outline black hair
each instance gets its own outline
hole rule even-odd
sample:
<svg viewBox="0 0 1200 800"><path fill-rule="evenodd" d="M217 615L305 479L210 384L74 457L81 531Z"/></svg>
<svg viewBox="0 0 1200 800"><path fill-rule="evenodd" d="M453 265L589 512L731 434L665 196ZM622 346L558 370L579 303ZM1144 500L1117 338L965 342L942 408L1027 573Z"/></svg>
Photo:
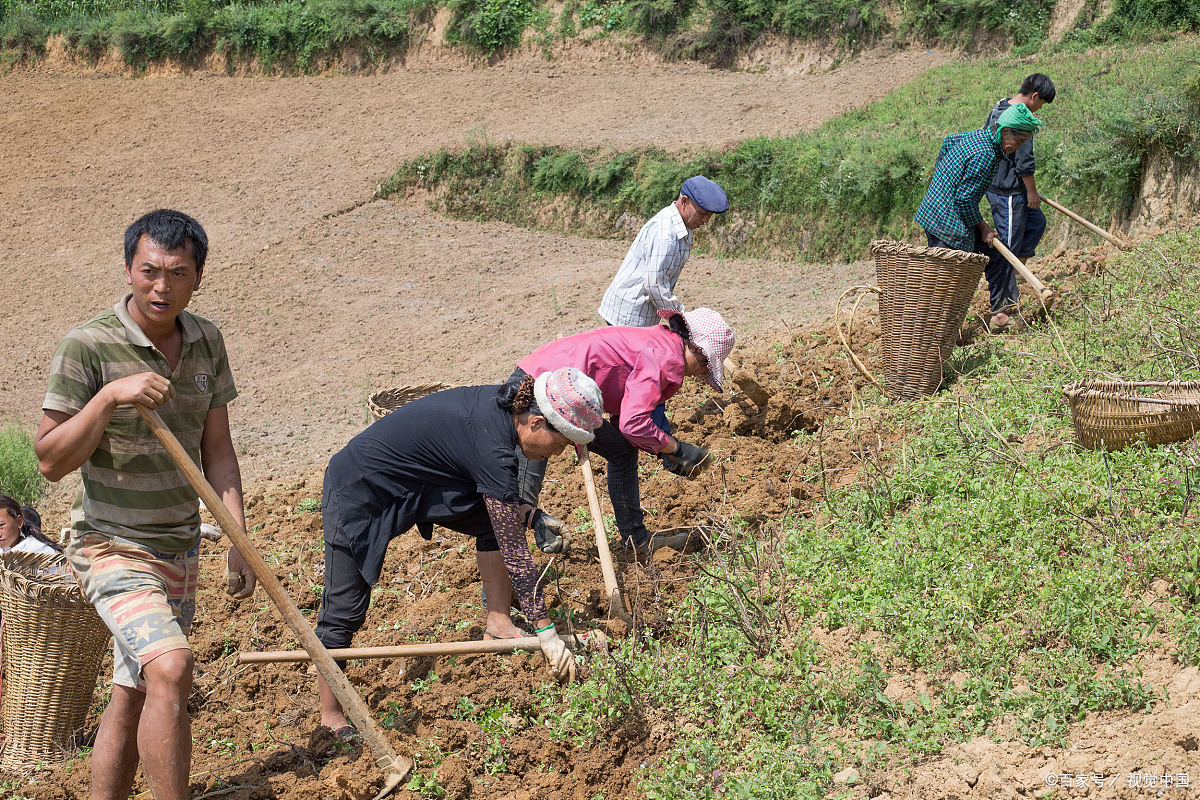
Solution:
<svg viewBox="0 0 1200 800"><path fill-rule="evenodd" d="M22 532L26 535L37 534L41 534L42 527L40 514L32 506L22 506L21 509L23 520Z"/></svg>
<svg viewBox="0 0 1200 800"><path fill-rule="evenodd" d="M1025 78L1020 88L1019 93L1027 96L1037 93L1042 100L1047 103L1052 103L1056 95L1056 90L1052 81L1047 75L1040 73L1034 73Z"/></svg>
<svg viewBox="0 0 1200 800"><path fill-rule="evenodd" d="M11 496L0 494L0 510L6 511L15 518L22 519L23 517L20 504Z"/></svg>
<svg viewBox="0 0 1200 800"><path fill-rule="evenodd" d="M168 250L185 249L193 256L198 274L202 271L206 260L209 239L200 223L188 215L177 211L160 209L145 214L126 229L124 237L124 251L126 268L131 267L140 241L143 235L148 237L154 243Z"/></svg>
<svg viewBox="0 0 1200 800"><path fill-rule="evenodd" d="M6 495L0 495L0 510L6 511L14 517L22 519L21 534L21 539L31 538L47 545L57 552L62 552L62 547L45 536L41 531L41 518L37 511L31 507L19 505L15 499Z"/></svg>
<svg viewBox="0 0 1200 800"><path fill-rule="evenodd" d="M667 327L673 332L677 334L683 339L685 343L691 343L690 329L683 314L681 313L670 316L667 320Z"/></svg>
<svg viewBox="0 0 1200 800"><path fill-rule="evenodd" d="M497 394L496 401L500 408L512 414L519 414L528 412L538 416L545 416L538 407L534 391L535 378L523 372L513 374L500 388Z"/></svg>

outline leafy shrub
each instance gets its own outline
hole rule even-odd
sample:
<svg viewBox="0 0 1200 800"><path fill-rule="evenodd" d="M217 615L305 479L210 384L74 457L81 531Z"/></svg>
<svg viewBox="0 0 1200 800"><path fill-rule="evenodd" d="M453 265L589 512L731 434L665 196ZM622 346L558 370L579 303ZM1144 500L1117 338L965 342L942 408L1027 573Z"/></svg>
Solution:
<svg viewBox="0 0 1200 800"><path fill-rule="evenodd" d="M624 7L630 26L636 31L647 37L661 39L676 32L689 18L694 8L694 0L634 0Z"/></svg>
<svg viewBox="0 0 1200 800"><path fill-rule="evenodd" d="M1143 39L1157 37L1167 32L1200 30L1200 4L1194 0L1119 0L1111 14L1098 26L1097 35L1102 42L1117 39Z"/></svg>
<svg viewBox="0 0 1200 800"><path fill-rule="evenodd" d="M48 483L39 471L31 432L22 427L13 424L9 424L0 429L0 493L11 496L22 504L33 504L42 496Z"/></svg>
<svg viewBox="0 0 1200 800"><path fill-rule="evenodd" d="M452 16L446 34L447 40L453 43L462 43L490 55L498 50L519 44L523 32L532 20L534 8L531 0L451 0L449 6Z"/></svg>
<svg viewBox="0 0 1200 800"><path fill-rule="evenodd" d="M535 164L531 184L536 190L555 192L582 191L588 187L589 170L581 155L573 150L544 155Z"/></svg>
<svg viewBox="0 0 1200 800"><path fill-rule="evenodd" d="M887 28L886 18L880 6L846 0L785 0L779 8L775 17L777 30L781 33L803 39L832 38L841 40L844 45L852 48L869 41L882 34Z"/></svg>
<svg viewBox="0 0 1200 800"><path fill-rule="evenodd" d="M5 14L0 24L0 48L5 63L10 64L23 60L39 58L44 55L49 28L33 14L23 11Z"/></svg>

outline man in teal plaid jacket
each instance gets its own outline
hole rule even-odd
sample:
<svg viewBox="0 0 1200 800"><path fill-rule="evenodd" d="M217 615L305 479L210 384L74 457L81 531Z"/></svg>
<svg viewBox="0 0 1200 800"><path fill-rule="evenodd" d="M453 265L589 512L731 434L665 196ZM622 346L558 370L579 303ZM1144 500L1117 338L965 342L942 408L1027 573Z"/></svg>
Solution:
<svg viewBox="0 0 1200 800"><path fill-rule="evenodd" d="M1010 106L999 118L994 130L980 129L948 135L944 140L936 162L932 179L914 219L926 232L928 246L978 252L987 255L996 234L980 213L979 204L998 167L1000 155L1013 153L1042 125L1025 105L1018 103ZM993 325L1002 327L1008 323L1007 309L993 308ZM1001 279L989 269L987 275L989 286Z"/></svg>

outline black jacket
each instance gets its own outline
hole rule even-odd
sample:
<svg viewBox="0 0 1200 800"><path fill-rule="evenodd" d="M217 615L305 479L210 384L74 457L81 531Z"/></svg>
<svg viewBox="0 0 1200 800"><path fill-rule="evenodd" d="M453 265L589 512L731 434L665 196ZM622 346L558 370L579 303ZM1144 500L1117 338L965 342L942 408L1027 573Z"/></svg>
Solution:
<svg viewBox="0 0 1200 800"><path fill-rule="evenodd" d="M1010 155L1002 155L996 174L988 188L989 192L1006 195L1025 194L1025 188L1022 177L1033 175L1035 171L1035 161L1032 146L1033 136ZM994 132L999 116L1011 105L1006 97L1000 100L990 112L984 127Z"/></svg>

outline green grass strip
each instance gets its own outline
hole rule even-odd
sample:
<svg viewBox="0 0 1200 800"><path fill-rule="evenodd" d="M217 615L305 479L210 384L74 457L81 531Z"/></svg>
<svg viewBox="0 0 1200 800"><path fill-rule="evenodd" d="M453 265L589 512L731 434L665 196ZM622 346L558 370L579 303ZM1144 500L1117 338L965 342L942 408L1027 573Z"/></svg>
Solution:
<svg viewBox="0 0 1200 800"><path fill-rule="evenodd" d="M914 239L921 234L911 220L926 187L941 140L947 134L981 126L995 100L1012 94L1034 67L1018 60L973 59L937 68L865 108L839 116L808 135L749 139L726 151L677 152L655 149L616 152L604 149L578 151L546 145L473 141L461 152L440 151L403 163L378 193L384 197L415 189L431 193L433 207L464 219L494 219L594 236L612 236L624 213L643 221L671 200L685 177L701 172L720 182L730 196L731 211L697 233L697 247L717 254L755 257L781 255L807 260L862 258L873 238ZM1047 129L1035 139L1040 191L1101 222L1130 208L1150 154L1158 150L1185 161L1195 157L1200 126L1200 80L1192 67L1200 58L1200 41L1192 35L1168 42L1087 49L1065 48L1038 61L1035 68L1052 76L1058 89L1057 99L1040 112Z"/></svg>

